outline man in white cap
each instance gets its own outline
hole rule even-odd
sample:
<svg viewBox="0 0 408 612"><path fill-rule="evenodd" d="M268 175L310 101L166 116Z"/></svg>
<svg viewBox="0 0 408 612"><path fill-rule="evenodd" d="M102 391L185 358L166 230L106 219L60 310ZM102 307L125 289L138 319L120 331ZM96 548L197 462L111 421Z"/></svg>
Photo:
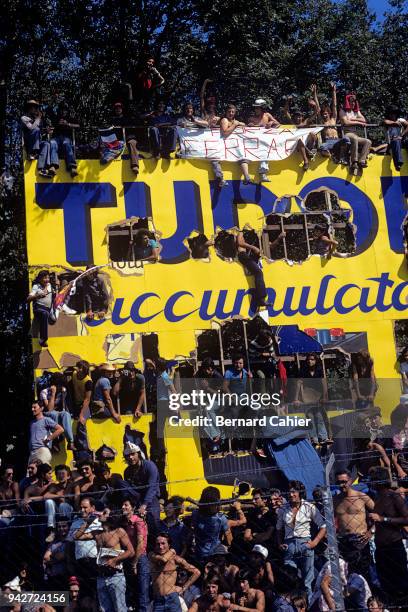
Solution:
<svg viewBox="0 0 408 612"><path fill-rule="evenodd" d="M59 166L58 147L57 141L52 137L53 129L49 118L44 116L40 109L39 103L33 99L29 99L25 106L25 111L20 120L21 124L24 141L28 159L32 161L38 158L37 170L42 177L51 179L54 177ZM44 131L48 135L45 137Z"/></svg>
<svg viewBox="0 0 408 612"><path fill-rule="evenodd" d="M124 472L124 479L137 488L140 498L141 505L138 510L140 515L147 515L147 519L149 530L153 527L154 530L160 518L160 510L159 499L160 495L159 482L159 474L156 464L152 461L146 459L144 454L139 446L131 442L127 442L124 451L124 456L128 466Z"/></svg>
<svg viewBox="0 0 408 612"><path fill-rule="evenodd" d="M248 126L256 127L275 128L279 127L279 122L270 113L266 111L267 105L266 101L261 98L257 98L253 105L253 112L249 119ZM266 176L269 169L269 165L267 160L260 162L259 167L260 182L270 182L270 179Z"/></svg>

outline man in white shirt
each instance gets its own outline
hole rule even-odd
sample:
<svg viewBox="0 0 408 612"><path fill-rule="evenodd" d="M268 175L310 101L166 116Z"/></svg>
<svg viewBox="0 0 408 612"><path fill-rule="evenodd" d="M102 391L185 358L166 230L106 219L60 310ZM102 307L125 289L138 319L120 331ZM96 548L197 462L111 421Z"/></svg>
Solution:
<svg viewBox="0 0 408 612"><path fill-rule="evenodd" d="M304 484L299 481L289 481L289 501L279 509L276 528L279 548L284 552L284 563L297 568L301 575L310 601L312 594L312 584L314 577L314 549L327 533L323 518L316 506L304 499L306 493ZM315 537L311 539L311 526L313 522L319 530Z"/></svg>
<svg viewBox="0 0 408 612"><path fill-rule="evenodd" d="M85 533L90 534L94 531L102 532L102 525L96 513L95 503L91 497L84 497L81 502L80 506L81 512L81 516L72 522L66 541L74 542L75 550L75 557L76 573L81 580L81 591L85 585L91 586L91 584L96 585L96 560L98 552L96 542L94 539L79 540L74 537L84 523L87 523Z"/></svg>
<svg viewBox="0 0 408 612"><path fill-rule="evenodd" d="M353 172L367 167L367 157L372 143L369 139L359 136L357 132L357 126L363 127L367 125L366 119L361 112L359 104L355 94L351 93L346 95L343 107L340 111L339 115L341 123L344 127L344 132L343 136L349 139L351 143L350 154L350 170Z"/></svg>

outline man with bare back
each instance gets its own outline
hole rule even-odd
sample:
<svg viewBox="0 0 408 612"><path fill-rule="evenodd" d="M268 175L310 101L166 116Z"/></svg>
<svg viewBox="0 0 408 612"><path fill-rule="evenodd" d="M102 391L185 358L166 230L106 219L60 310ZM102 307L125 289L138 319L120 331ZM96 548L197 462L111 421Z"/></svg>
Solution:
<svg viewBox="0 0 408 612"><path fill-rule="evenodd" d="M281 124L268 112L266 110L267 105L265 100L259 98L255 100L253 107L253 112L249 119L248 126L254 127L277 128ZM269 164L267 160L259 162L259 172L260 182L270 182L270 179L266 176L269 169Z"/></svg>
<svg viewBox="0 0 408 612"><path fill-rule="evenodd" d="M373 500L367 495L352 488L352 478L349 470L343 470L336 473L336 484L340 489L340 493L333 498L334 510L337 524L337 528L339 551L347 561L352 561L356 571L369 580L369 570L371 559L369 541L372 536L372 531L368 528L367 521L367 514L373 510L374 506Z"/></svg>
<svg viewBox="0 0 408 612"><path fill-rule="evenodd" d="M200 576L200 571L195 567L186 562L183 558L176 554L175 550L170 548L170 539L168 533L161 533L156 538L154 551L149 556L153 590L153 612L181 612L180 597ZM182 568L189 572L190 577L182 587L176 586L177 574L177 568Z"/></svg>
<svg viewBox="0 0 408 612"><path fill-rule="evenodd" d="M118 520L111 516L108 507L100 514L101 532L92 531L87 533L88 526L95 520L95 516L91 514L83 524L74 534L74 540L95 539L98 552L96 563L97 575L97 589L99 604L102 612L119 612L127 609L126 600L126 584L123 567L123 561L134 556L135 552L132 544L125 530L119 526Z"/></svg>

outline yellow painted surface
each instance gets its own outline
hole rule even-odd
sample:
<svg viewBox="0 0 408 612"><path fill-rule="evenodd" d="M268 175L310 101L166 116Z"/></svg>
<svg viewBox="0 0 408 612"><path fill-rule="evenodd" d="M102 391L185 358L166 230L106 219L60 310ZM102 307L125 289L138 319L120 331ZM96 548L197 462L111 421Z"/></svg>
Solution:
<svg viewBox="0 0 408 612"><path fill-rule="evenodd" d="M274 288L278 295L275 308L282 308L281 301L287 287L296 287L296 296L304 285L311 285L310 299L315 299L322 277L330 273L336 277L330 285L326 299L330 304L338 288L351 282L364 287L368 278L387 272L396 284L406 281L408 277L403 255L394 253L390 247L379 176L391 176L390 158L374 157L361 177L349 179L371 199L377 211L379 224L377 235L372 246L357 257L322 259L315 256L300 265L290 265L283 261L265 263L263 267L266 285ZM174 310L177 315L198 309L203 290L213 290L213 306L219 290L228 289L226 308L232 307L236 291L252 285L252 277L245 277L240 263L222 261L211 246L210 262L190 260L175 264L149 264L133 276L126 276L107 266L103 271L109 278L113 299L124 298L122 315L128 317L134 298L145 292L156 292L161 297L147 300L139 313L145 317L160 311L167 299L177 291L186 290L194 294L182 296ZM107 360L107 338L112 334L158 333L160 354L169 359L179 356L189 356L195 349L195 331L211 328L211 321L202 321L197 311L177 323L168 322L162 312L146 324L137 325L130 319L118 327L109 320L99 327L89 328L77 317L78 336L50 337L48 349L59 365L64 353L72 353L97 364ZM333 311L326 315L317 315L288 317L282 314L270 320L273 325L297 324L300 329L341 327L347 332L367 332L369 349L374 361L377 378L394 378L389 388L380 388L376 401L387 415L398 399L400 387L396 367L396 352L393 334L393 320L407 318L407 312L391 308L385 312L372 311L364 314L357 310L340 316ZM163 238L171 236L177 228L173 181L195 181L200 191L204 231L209 238L215 234L208 181L213 178L209 164L199 160L194 162L178 160L142 161L138 181L144 181L151 189L153 225ZM82 270L83 266L71 266L66 259L63 216L63 210L43 210L36 204L34 184L44 182L36 173L35 163L25 161L25 183L28 257L32 276L43 266ZM123 182L135 181L127 161L115 161L103 167L95 160L79 160L78 165L79 176L72 180L62 166L54 182L110 182L116 189L117 207L91 208L93 254L95 265L109 264L106 236L107 226L125 219ZM278 196L295 195L310 181L322 177L347 178L346 169L321 159L311 164L310 172L303 174L296 155L286 160L269 164L271 183L264 185ZM173 481L193 479L185 485L175 484L170 489L171 493L181 492L194 496L199 494L204 484L202 463L196 442L192 438L167 439L168 480ZM96 450L103 442L121 450L124 424L133 420L125 416L120 427L109 420L89 423L89 435L92 448ZM247 224L259 231L264 223L262 209L255 204L239 204L238 211L240 228ZM117 348L112 362L120 363L131 357L141 365L139 354L132 354L127 339ZM239 179L238 166L225 163L225 179ZM137 428L147 432L150 416L145 416L137 422ZM125 463L119 454L112 466L113 471L122 471ZM352 289L343 301L344 306L351 306L357 299ZM245 297L241 314L246 317L250 301ZM407 303L408 288L403 287L400 302ZM250 165L251 175L257 171L254 163ZM33 340L33 349L38 350L38 340Z"/></svg>

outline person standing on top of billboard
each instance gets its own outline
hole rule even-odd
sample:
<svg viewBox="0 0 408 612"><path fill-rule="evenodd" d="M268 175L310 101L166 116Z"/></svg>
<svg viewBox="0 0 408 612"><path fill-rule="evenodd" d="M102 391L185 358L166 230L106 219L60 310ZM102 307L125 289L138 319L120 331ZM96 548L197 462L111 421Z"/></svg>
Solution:
<svg viewBox="0 0 408 612"><path fill-rule="evenodd" d="M136 76L136 86L134 90L140 104L142 110L146 111L151 110L151 105L156 92L160 86L164 84L165 80L163 76L159 72L155 66L155 59L149 55L145 59L145 60L140 70Z"/></svg>
<svg viewBox="0 0 408 612"><path fill-rule="evenodd" d="M281 124L266 110L267 106L266 100L259 98L255 100L253 107L253 114L249 117L248 126L271 128L278 128ZM270 182L270 179L266 176L269 169L269 162L267 161L261 161L259 165L259 172L260 182Z"/></svg>

